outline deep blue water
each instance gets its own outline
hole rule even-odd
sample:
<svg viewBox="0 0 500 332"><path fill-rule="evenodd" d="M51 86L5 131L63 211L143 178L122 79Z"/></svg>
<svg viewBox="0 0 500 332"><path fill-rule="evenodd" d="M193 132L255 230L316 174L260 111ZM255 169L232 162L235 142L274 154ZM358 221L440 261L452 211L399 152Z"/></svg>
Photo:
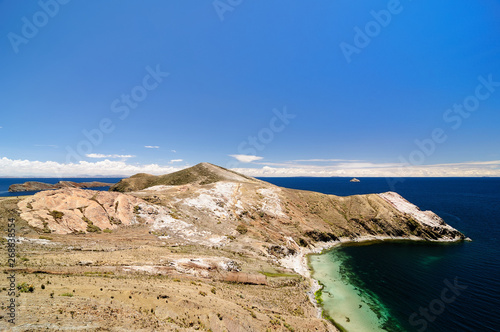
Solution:
<svg viewBox="0 0 500 332"><path fill-rule="evenodd" d="M385 243L366 246L345 246L338 248L344 253L343 272L350 282L368 294L375 294L405 331L500 331L500 227L500 178L408 178L391 188L385 178L360 178L361 183L351 183L347 178L261 178L264 180L281 186L344 196L355 194L377 193L394 190L423 210L432 210L443 218L446 222L469 236L474 241L455 244L399 243ZM456 294L444 289L450 289L446 281L457 284ZM388 326L387 331L401 330ZM446 302L442 300L443 291ZM421 308L429 313L420 312Z"/></svg>
<svg viewBox="0 0 500 332"><path fill-rule="evenodd" d="M34 181L52 184L55 184L60 181L86 182L90 182L95 181L109 183L115 183L121 180L123 178L0 178L0 197L11 196L33 195L37 191L31 192L24 192L12 193L8 192L9 186L13 184L21 184L28 181ZM98 187L90 189L94 190L104 190L108 191L109 187Z"/></svg>

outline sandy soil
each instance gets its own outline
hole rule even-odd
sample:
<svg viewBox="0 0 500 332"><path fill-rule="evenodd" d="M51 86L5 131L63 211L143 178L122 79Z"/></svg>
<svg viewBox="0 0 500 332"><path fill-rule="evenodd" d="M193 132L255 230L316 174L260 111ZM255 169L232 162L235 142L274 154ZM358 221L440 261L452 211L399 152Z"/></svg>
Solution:
<svg viewBox="0 0 500 332"><path fill-rule="evenodd" d="M5 308L10 298L5 287L0 290L0 303L2 307L0 329L16 331L78 330L85 331L120 331L124 330L153 331L196 331L334 331L333 325L317 317L317 311L306 296L311 284L307 279L270 261L256 257L247 257L227 249L215 249L199 245L183 246L170 246L160 238L151 234L146 226L130 226L110 233L75 235L39 234L21 220L17 219L16 235L23 238L16 244L17 260L15 269L8 268L6 240L1 241L0 260L5 278L14 271L16 275L16 284L25 282L34 286L34 292L17 293L16 326L6 323ZM2 240L6 236L6 218L14 214L15 198L8 204L2 204L0 229ZM243 280L260 284L249 284L225 281L232 275L244 276Z"/></svg>

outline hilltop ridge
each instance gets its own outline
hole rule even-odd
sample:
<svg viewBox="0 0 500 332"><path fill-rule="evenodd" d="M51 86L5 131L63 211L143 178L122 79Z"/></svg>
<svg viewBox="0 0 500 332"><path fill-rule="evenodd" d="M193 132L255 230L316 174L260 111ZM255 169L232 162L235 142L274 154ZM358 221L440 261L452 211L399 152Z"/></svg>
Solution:
<svg viewBox="0 0 500 332"><path fill-rule="evenodd" d="M157 176L149 174L143 173L136 174L128 178L123 179L116 184L110 187L109 191L125 192L138 191L149 187L161 185L174 185L195 184L204 185L222 181L255 182L259 180L243 175L213 164L204 162L196 165L173 173Z"/></svg>

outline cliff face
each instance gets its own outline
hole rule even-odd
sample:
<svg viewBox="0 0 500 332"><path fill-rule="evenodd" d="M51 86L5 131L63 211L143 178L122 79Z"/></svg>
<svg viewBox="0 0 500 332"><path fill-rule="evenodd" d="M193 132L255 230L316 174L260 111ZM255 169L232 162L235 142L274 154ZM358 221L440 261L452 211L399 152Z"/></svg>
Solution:
<svg viewBox="0 0 500 332"><path fill-rule="evenodd" d="M104 187L111 186L111 183L106 183L94 181L92 182L86 182L78 183L70 181L60 181L56 184L50 184L34 181L29 181L22 184L14 184L8 187L9 192L16 192L35 191L56 189L67 188L87 188Z"/></svg>

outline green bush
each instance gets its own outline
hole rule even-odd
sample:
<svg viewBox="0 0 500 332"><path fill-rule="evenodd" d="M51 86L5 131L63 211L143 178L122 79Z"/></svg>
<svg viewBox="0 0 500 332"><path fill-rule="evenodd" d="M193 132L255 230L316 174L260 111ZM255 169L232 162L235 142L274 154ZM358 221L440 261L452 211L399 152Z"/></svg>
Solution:
<svg viewBox="0 0 500 332"><path fill-rule="evenodd" d="M244 224L239 224L236 229L240 234L244 234L247 233L248 229L247 228Z"/></svg>
<svg viewBox="0 0 500 332"><path fill-rule="evenodd" d="M64 216L64 213L56 210L54 210L48 213L54 218L55 222L56 221L60 219Z"/></svg>
<svg viewBox="0 0 500 332"><path fill-rule="evenodd" d="M31 294L34 290L34 286L32 284L28 284L25 282L22 283L17 285L17 289L22 293L26 293L31 292Z"/></svg>
<svg viewBox="0 0 500 332"><path fill-rule="evenodd" d="M93 225L92 221L91 223L90 221L87 226L87 232L99 232L102 230L97 226Z"/></svg>
<svg viewBox="0 0 500 332"><path fill-rule="evenodd" d="M85 216L81 219L87 223L87 232L99 232L102 230L99 227L94 225L93 222L86 217Z"/></svg>
<svg viewBox="0 0 500 332"><path fill-rule="evenodd" d="M48 222L45 221L42 223L44 227L43 230L44 233L51 233L51 231L49 227L48 226Z"/></svg>

